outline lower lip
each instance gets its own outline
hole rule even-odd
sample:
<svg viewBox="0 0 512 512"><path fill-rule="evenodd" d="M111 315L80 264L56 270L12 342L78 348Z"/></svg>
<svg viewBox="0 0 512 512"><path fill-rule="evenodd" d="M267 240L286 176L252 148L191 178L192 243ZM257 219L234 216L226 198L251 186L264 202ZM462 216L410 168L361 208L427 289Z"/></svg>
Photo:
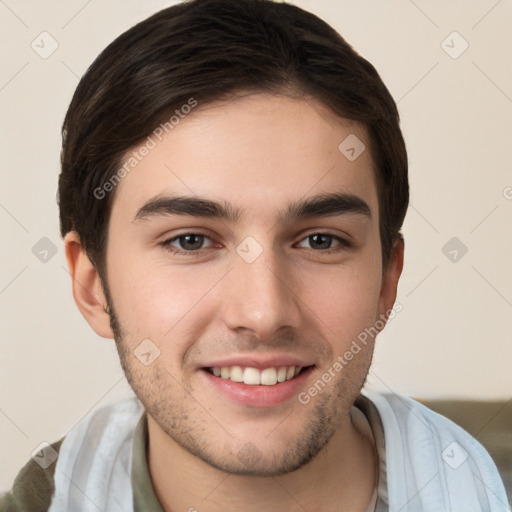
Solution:
<svg viewBox="0 0 512 512"><path fill-rule="evenodd" d="M271 407L279 405L293 397L298 395L314 367L309 367L304 370L296 377L288 381L269 386L265 385L248 385L214 376L206 370L202 369L201 372L207 380L218 392L239 403L247 406L256 407Z"/></svg>

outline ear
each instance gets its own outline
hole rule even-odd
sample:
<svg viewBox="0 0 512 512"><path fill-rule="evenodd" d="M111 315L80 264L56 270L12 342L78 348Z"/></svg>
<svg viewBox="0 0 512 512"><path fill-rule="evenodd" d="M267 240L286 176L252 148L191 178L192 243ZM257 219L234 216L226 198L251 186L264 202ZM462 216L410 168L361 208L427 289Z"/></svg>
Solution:
<svg viewBox="0 0 512 512"><path fill-rule="evenodd" d="M379 300L379 310L380 318L388 317L386 314L392 309L396 299L398 282L402 272L404 257L404 242L403 238L400 238L395 241L387 266L384 270Z"/></svg>
<svg viewBox="0 0 512 512"><path fill-rule="evenodd" d="M70 274L72 279L72 287L74 299L81 313L89 324L98 335L105 338L114 338L112 330L110 326L110 318L107 311L107 304L99 275L83 249L77 232L69 232L64 239L66 257Z"/></svg>

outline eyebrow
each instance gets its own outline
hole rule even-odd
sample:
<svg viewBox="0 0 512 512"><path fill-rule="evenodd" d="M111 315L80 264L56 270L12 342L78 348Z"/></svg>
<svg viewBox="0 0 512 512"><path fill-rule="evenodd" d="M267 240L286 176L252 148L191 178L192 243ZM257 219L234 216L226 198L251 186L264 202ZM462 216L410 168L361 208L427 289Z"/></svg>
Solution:
<svg viewBox="0 0 512 512"><path fill-rule="evenodd" d="M178 215L187 215L206 218L213 218L235 223L242 217L242 210L225 201L219 202L195 196L164 196L158 195L147 201L137 212L132 222L146 220L155 216ZM360 214L370 219L372 218L370 207L364 200L355 195L342 193L330 193L309 197L290 204L279 215L283 222L288 223L302 219L314 217L327 217L345 214Z"/></svg>

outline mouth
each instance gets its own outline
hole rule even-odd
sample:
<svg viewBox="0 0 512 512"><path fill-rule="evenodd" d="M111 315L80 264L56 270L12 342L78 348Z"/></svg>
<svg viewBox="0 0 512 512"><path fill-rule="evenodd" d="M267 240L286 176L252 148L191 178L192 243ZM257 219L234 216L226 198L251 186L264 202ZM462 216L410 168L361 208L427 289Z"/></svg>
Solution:
<svg viewBox="0 0 512 512"><path fill-rule="evenodd" d="M274 407L287 403L292 404L294 399L307 385L311 379L316 366L310 358L302 356L295 356L288 354L266 354L265 356L250 354L228 356L214 361L206 361L198 368L207 393L213 393L211 397L225 397L231 403L253 408L266 408L270 411Z"/></svg>
<svg viewBox="0 0 512 512"><path fill-rule="evenodd" d="M227 380L238 383L242 383L248 386L275 386L295 379L305 372L313 368L315 365L305 366L286 366L270 367L259 369L254 367L233 365L233 366L219 366L203 368L206 372L220 379Z"/></svg>

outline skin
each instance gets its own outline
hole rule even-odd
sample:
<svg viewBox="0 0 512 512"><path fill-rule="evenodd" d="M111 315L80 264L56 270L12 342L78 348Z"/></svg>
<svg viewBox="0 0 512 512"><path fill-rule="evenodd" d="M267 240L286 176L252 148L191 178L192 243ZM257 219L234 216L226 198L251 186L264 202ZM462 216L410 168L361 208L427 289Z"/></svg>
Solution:
<svg viewBox="0 0 512 512"><path fill-rule="evenodd" d="M375 342L370 342L305 406L294 397L274 407L249 407L230 400L208 384L201 367L224 356L290 354L315 363L301 391L307 391L362 332L392 308L403 263L403 242L397 243L386 268L382 268L377 188L368 138L362 126L335 116L323 105L310 99L253 94L225 102L196 107L118 184L110 221L106 269L111 306L122 331L116 342L126 377L148 412L148 466L157 497L166 511L275 510L365 511L376 483L376 460L372 436L364 417L353 405L367 377ZM70 233L65 240L76 305L99 336L113 338L104 290L98 274L83 251L77 233ZM229 202L242 213L236 221L180 215L160 215L134 220L138 211L149 199L169 193ZM287 204L312 196L335 192L354 195L366 202L372 214L348 213L284 222L280 214ZM368 148L354 161L349 161L337 148L349 134L355 134ZM160 349L160 355L147 367L134 356L134 349L147 337ZM236 247L249 235L263 248L260 256L249 264L237 254ZM182 253L190 246L174 237L187 233L207 235L195 254ZM350 241L349 247L327 238L327 248L309 237L320 232ZM161 243L169 240L182 254L174 254ZM251 443L251 458L239 457L247 443Z"/></svg>

